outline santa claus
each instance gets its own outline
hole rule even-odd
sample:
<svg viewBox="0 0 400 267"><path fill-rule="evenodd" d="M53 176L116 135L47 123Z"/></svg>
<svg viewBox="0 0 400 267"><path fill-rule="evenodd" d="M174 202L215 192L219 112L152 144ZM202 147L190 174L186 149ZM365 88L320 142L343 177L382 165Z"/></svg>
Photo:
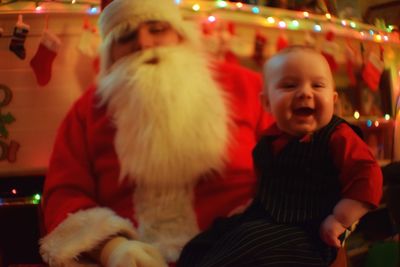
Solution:
<svg viewBox="0 0 400 267"><path fill-rule="evenodd" d="M46 178L42 204L46 235L41 241L41 255L50 266L88 266L92 264L107 266L138 266L151 267L173 265L187 241L211 223L216 217L227 216L235 209L247 203L253 194L255 182L252 165L251 152L260 133L272 120L262 112L258 99L261 83L259 75L243 68L214 62L203 52L199 33L192 23L183 20L178 8L171 0L146 1L132 0L114 0L103 11L99 20L99 28L103 39L101 47L101 69L96 85L88 89L72 107L59 129Z"/></svg>

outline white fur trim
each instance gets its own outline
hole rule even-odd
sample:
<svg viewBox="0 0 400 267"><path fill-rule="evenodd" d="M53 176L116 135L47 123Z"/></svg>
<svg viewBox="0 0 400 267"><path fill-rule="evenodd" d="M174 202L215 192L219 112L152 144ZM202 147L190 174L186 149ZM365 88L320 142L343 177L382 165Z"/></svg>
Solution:
<svg viewBox="0 0 400 267"><path fill-rule="evenodd" d="M176 262L184 245L199 232L197 221L192 205L194 191L192 186L185 186L173 188L159 188L138 186L135 192L135 196L134 200L136 212L136 216L139 224L138 230L139 240L149 243L158 248L164 258L169 262Z"/></svg>
<svg viewBox="0 0 400 267"><path fill-rule="evenodd" d="M56 53L57 53L61 45L61 41L58 36L51 32L46 29L43 32L42 38L41 39L41 43L45 46L50 50Z"/></svg>
<svg viewBox="0 0 400 267"><path fill-rule="evenodd" d="M179 28L179 25L183 20L178 7L174 4L172 0L143 1L141 0L114 0L104 9L99 18L99 26L100 32L103 38L115 29L119 25L128 21L135 29L140 23L151 20L159 20L166 21Z"/></svg>
<svg viewBox="0 0 400 267"><path fill-rule="evenodd" d="M131 238L136 238L136 232L130 221L118 216L114 212L107 208L91 208L91 209L79 211L69 216L49 234L40 240L40 252L44 261L53 267L66 266L89 266L80 264L76 260L81 253L90 251L96 247L103 240L112 235L119 233Z"/></svg>

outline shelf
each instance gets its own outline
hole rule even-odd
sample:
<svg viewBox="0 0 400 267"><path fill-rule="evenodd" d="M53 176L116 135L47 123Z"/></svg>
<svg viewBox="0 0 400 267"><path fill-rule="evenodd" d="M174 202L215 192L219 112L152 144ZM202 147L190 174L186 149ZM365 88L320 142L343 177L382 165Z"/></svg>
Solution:
<svg viewBox="0 0 400 267"><path fill-rule="evenodd" d="M347 253L348 257L355 257L359 256L368 252L369 246L370 245L364 245L364 246L356 248L349 250L347 250Z"/></svg>

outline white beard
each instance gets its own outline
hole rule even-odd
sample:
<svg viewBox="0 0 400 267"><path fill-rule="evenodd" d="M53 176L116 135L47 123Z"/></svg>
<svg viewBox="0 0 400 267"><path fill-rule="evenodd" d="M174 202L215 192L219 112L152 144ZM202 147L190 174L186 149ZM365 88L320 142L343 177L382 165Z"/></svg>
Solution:
<svg viewBox="0 0 400 267"><path fill-rule="evenodd" d="M136 184L134 201L136 215L139 225L138 232L142 239L158 247L169 262L176 260L183 245L198 232L197 221L192 207L193 187L201 177L211 172L219 172L223 169L227 154L227 145L229 141L229 116L227 108L227 98L214 80L203 56L184 44L172 47L161 47L123 58L114 64L109 73L100 78L98 93L104 103L108 103L108 110L113 119L117 129L116 133L115 146L121 167L120 179L128 179ZM155 57L159 60L157 64L143 63Z"/></svg>

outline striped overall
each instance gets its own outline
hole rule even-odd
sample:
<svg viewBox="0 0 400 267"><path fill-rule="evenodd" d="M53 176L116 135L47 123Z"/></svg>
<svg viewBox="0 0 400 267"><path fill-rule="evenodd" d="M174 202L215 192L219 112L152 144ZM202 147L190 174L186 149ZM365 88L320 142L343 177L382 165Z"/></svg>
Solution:
<svg viewBox="0 0 400 267"><path fill-rule="evenodd" d="M253 151L253 158L255 167L259 176L259 184L256 196L249 208L243 214L216 220L211 228L196 237L185 246L176 267L236 267L249 266L253 267L272 266L328 266L336 258L336 249L328 246L319 238L319 225L325 217L332 213L333 208L340 198L340 186L338 178L338 173L333 164L328 152L329 139L336 126L345 121L338 117L334 116L328 125L313 134L310 141L302 142L298 139L291 140L276 156L272 154L271 144L275 137L266 136L261 139Z"/></svg>

